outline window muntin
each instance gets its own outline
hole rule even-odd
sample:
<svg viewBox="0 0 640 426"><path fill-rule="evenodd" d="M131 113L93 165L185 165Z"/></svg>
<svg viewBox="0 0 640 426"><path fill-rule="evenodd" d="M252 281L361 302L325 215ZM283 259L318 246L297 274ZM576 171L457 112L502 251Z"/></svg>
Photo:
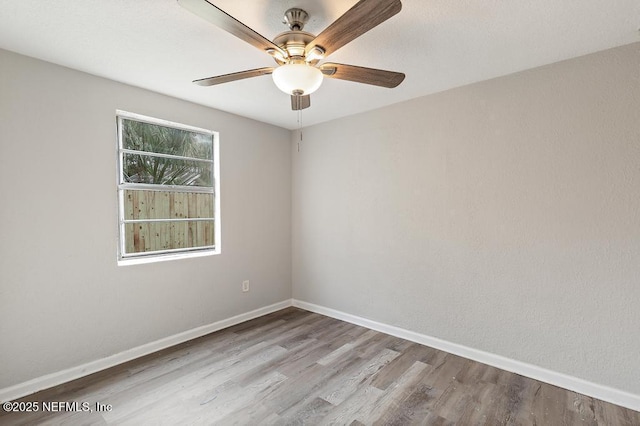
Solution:
<svg viewBox="0 0 640 426"><path fill-rule="evenodd" d="M208 252L219 252L219 204L219 197L216 192L218 169L218 134L214 132L125 112L118 111L117 116L119 149L118 162L119 227L120 231L119 260L136 259L159 259L178 254L186 256Z"/></svg>

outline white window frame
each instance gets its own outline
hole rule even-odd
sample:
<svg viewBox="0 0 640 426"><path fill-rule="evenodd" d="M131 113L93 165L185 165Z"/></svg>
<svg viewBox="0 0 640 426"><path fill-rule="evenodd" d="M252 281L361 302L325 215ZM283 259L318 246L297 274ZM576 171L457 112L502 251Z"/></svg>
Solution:
<svg viewBox="0 0 640 426"><path fill-rule="evenodd" d="M220 179L219 132L213 131L116 109L117 149L117 185L118 207L118 246L117 261L118 265L128 265L213 255L221 253L220 187ZM124 153L144 153L123 148L122 131L122 118L152 124L211 135L213 140L213 159L203 161L212 161L213 187L164 185L135 183L128 183L124 181ZM210 246L187 248L158 250L150 252L132 253L126 253L125 224L130 223L142 222L165 221L156 219L125 219L124 198L124 193L126 189L143 190L185 192L193 193L197 192L213 194L214 212L214 218L198 218L182 219L186 221L209 220L213 219L214 227L214 245ZM153 156L181 159L195 160L191 158L158 153ZM173 219L170 221L180 221L181 219Z"/></svg>

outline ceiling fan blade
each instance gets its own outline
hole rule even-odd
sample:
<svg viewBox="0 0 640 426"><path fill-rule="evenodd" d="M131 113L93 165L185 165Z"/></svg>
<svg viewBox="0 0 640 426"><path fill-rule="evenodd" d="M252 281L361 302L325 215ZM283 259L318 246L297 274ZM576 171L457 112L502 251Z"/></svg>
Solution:
<svg viewBox="0 0 640 426"><path fill-rule="evenodd" d="M319 67L324 76L328 77L384 87L389 88L397 87L405 78L405 74L396 72L357 66L334 63L325 63Z"/></svg>
<svg viewBox="0 0 640 426"><path fill-rule="evenodd" d="M272 42L244 24L206 0L178 0L178 3L184 8L224 30L263 51L272 50L286 57L287 55L283 50Z"/></svg>
<svg viewBox="0 0 640 426"><path fill-rule="evenodd" d="M200 79L192 81L194 83L203 86L210 86L234 81L243 79L265 75L273 73L274 68L268 67L262 68L238 72L222 75Z"/></svg>
<svg viewBox="0 0 640 426"><path fill-rule="evenodd" d="M306 54L309 54L316 46L321 47L324 51L325 57L360 36L396 14L401 10L402 5L400 0L361 0L330 25L315 38L310 44L305 47Z"/></svg>
<svg viewBox="0 0 640 426"><path fill-rule="evenodd" d="M310 107L310 96L308 95L299 96L295 95L291 95L291 106L294 111L305 109Z"/></svg>

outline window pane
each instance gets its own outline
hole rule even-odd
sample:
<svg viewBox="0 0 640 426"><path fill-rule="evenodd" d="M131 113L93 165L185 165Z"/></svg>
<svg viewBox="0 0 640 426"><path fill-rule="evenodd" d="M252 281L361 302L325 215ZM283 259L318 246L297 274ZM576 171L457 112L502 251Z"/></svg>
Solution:
<svg viewBox="0 0 640 426"><path fill-rule="evenodd" d="M125 254L150 252L163 250L197 248L210 246L214 246L214 220L209 221L185 221L175 222L171 221L163 222L139 223L129 223L125 224Z"/></svg>
<svg viewBox="0 0 640 426"><path fill-rule="evenodd" d="M122 147L126 149L204 159L213 160L213 136L208 134L167 127L156 124L130 120L122 118Z"/></svg>
<svg viewBox="0 0 640 426"><path fill-rule="evenodd" d="M161 191L124 190L124 220L147 219L171 219L194 218L213 218L214 214L213 199L214 195L210 193L192 193Z"/></svg>
<svg viewBox="0 0 640 426"><path fill-rule="evenodd" d="M212 173L213 163L207 161L187 160L159 157L151 155L140 154L124 153L123 176L124 182L129 183L138 183L168 185L199 186L212 186Z"/></svg>

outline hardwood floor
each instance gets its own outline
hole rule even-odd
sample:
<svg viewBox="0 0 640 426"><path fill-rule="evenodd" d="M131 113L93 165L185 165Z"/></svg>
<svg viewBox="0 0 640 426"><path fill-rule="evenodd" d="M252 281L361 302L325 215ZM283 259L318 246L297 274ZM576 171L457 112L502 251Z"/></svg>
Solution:
<svg viewBox="0 0 640 426"><path fill-rule="evenodd" d="M300 425L304 424L371 425L403 425L408 424L459 425L640 425L640 413L411 342L296 308L283 310L24 398L17 402L38 403L40 411L33 413L7 413L0 410L0 425L39 424L182 425L189 424L252 425ZM98 413L96 403L101 403L104 411Z"/></svg>

